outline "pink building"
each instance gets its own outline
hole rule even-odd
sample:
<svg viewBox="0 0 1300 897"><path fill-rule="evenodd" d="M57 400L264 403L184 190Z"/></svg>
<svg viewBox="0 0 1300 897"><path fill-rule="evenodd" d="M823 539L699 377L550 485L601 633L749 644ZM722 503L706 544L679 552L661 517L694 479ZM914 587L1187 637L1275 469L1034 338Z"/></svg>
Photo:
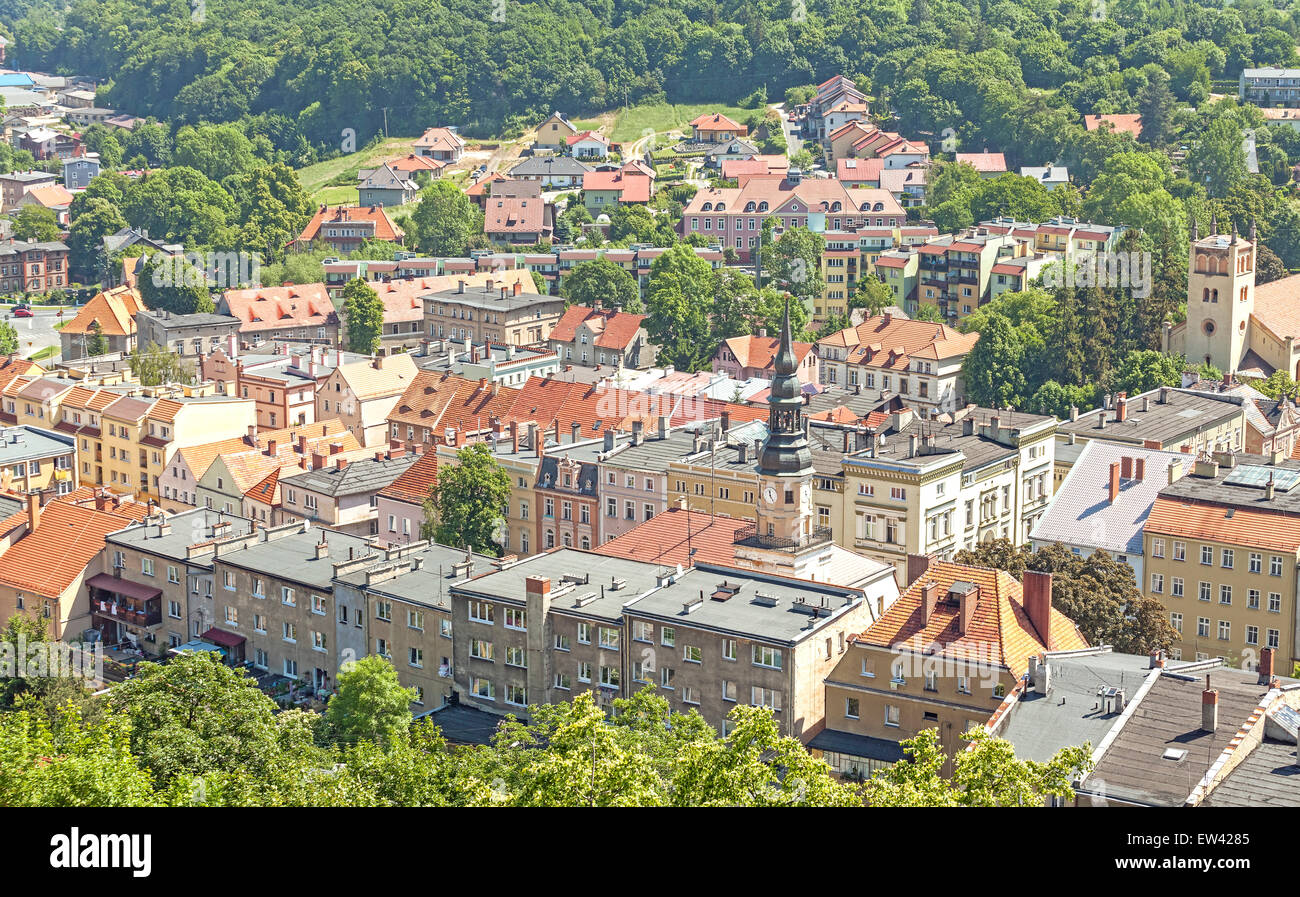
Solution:
<svg viewBox="0 0 1300 897"><path fill-rule="evenodd" d="M712 359L712 370L715 374L720 373L737 380L746 380L752 378L772 379L774 375L774 360L779 348L779 338L769 337L764 332L759 335L740 336L725 340L719 347ZM801 383L816 383L818 366L813 344L794 342L793 347L798 364L797 371Z"/></svg>

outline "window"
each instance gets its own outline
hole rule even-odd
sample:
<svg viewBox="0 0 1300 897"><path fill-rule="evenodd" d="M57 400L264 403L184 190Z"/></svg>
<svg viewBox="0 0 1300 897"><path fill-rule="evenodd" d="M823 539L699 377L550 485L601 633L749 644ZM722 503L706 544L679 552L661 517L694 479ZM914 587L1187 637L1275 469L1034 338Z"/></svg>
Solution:
<svg viewBox="0 0 1300 897"><path fill-rule="evenodd" d="M1249 572L1253 574L1258 574L1262 573L1262 554L1254 552L1249 553Z"/></svg>
<svg viewBox="0 0 1300 897"><path fill-rule="evenodd" d="M468 616L471 621L489 624L494 623L494 605L488 602L474 601L470 601L468 605Z"/></svg>
<svg viewBox="0 0 1300 897"><path fill-rule="evenodd" d="M282 625L282 637L284 641L292 643L296 642L296 629L295 624L288 622L284 622Z"/></svg>
<svg viewBox="0 0 1300 897"><path fill-rule="evenodd" d="M527 668L526 651L522 646L508 646L506 650L505 659L506 665L522 668Z"/></svg>
<svg viewBox="0 0 1300 897"><path fill-rule="evenodd" d="M181 618L180 602L172 600L171 599L168 603L168 612L170 618L177 619Z"/></svg>
<svg viewBox="0 0 1300 897"><path fill-rule="evenodd" d="M1197 617L1197 637L1202 638L1208 638L1210 635L1210 619L1203 617Z"/></svg>
<svg viewBox="0 0 1300 897"><path fill-rule="evenodd" d="M169 565L167 569L167 578L169 583L175 584L180 582L177 567Z"/></svg>
<svg viewBox="0 0 1300 897"><path fill-rule="evenodd" d="M1174 630L1180 634L1183 632L1183 615L1180 613L1170 613L1170 619L1171 625Z"/></svg>
<svg viewBox="0 0 1300 897"><path fill-rule="evenodd" d="M887 704L885 706L884 725L897 728L900 724L900 717L899 706Z"/></svg>
<svg viewBox="0 0 1300 897"><path fill-rule="evenodd" d="M296 606L295 590L288 587L282 587L282 604L289 606Z"/></svg>
<svg viewBox="0 0 1300 897"><path fill-rule="evenodd" d="M736 640L732 639L724 639L722 643L722 653L723 659L730 661L736 661L738 654L738 644Z"/></svg>
<svg viewBox="0 0 1300 897"><path fill-rule="evenodd" d="M1252 625L1247 625L1245 632L1245 642L1249 645L1258 645L1259 627Z"/></svg>
<svg viewBox="0 0 1300 897"><path fill-rule="evenodd" d="M766 667L773 669L782 669L782 654L781 650L773 647L756 644L752 646L752 662L754 666Z"/></svg>
<svg viewBox="0 0 1300 897"><path fill-rule="evenodd" d="M1175 541L1172 543L1173 551L1173 559L1177 561L1181 561L1185 560L1185 543L1180 541Z"/></svg>
<svg viewBox="0 0 1300 897"><path fill-rule="evenodd" d="M225 609L225 622L232 626L238 626L238 608L231 606L227 606Z"/></svg>
<svg viewBox="0 0 1300 897"><path fill-rule="evenodd" d="M557 633L554 638L554 648L557 650L567 652L571 650L569 636L567 635Z"/></svg>
<svg viewBox="0 0 1300 897"><path fill-rule="evenodd" d="M672 683L674 678L675 672L672 668L663 667L660 671L660 679L661 687L670 690L674 688Z"/></svg>
<svg viewBox="0 0 1300 897"><path fill-rule="evenodd" d="M610 666L602 665L600 668L600 686L616 688L620 686L620 672L618 666Z"/></svg>
<svg viewBox="0 0 1300 897"><path fill-rule="evenodd" d="M1151 578L1151 592L1158 594L1163 593L1164 589L1164 577L1162 573L1152 573Z"/></svg>
<svg viewBox="0 0 1300 897"><path fill-rule="evenodd" d="M1153 539L1151 543L1151 553L1153 558L1164 558L1165 554L1165 544L1163 539Z"/></svg>
<svg viewBox="0 0 1300 897"><path fill-rule="evenodd" d="M1260 605L1260 598L1261 592L1257 589L1249 589L1247 595L1247 608L1249 609L1258 610Z"/></svg>
<svg viewBox="0 0 1300 897"><path fill-rule="evenodd" d="M556 689L567 690L571 690L571 679L568 674L560 673L556 673L553 680L553 684Z"/></svg>
<svg viewBox="0 0 1300 897"><path fill-rule="evenodd" d="M578 678L580 682L587 683L591 683L591 663L586 661L578 663Z"/></svg>
<svg viewBox="0 0 1300 897"><path fill-rule="evenodd" d="M661 645L668 647L675 647L675 629L668 627L663 627L661 634Z"/></svg>
<svg viewBox="0 0 1300 897"><path fill-rule="evenodd" d="M523 686L515 685L507 685L506 689L505 700L506 703L518 706L525 706L527 703L526 690Z"/></svg>
<svg viewBox="0 0 1300 897"><path fill-rule="evenodd" d="M483 678L476 678L472 680L471 688L473 695L490 700L495 700L495 692L494 685L490 680Z"/></svg>
<svg viewBox="0 0 1300 897"><path fill-rule="evenodd" d="M684 646L683 654L683 658L685 662L698 664L702 662L702 653L700 648L696 646L689 646Z"/></svg>
<svg viewBox="0 0 1300 897"><path fill-rule="evenodd" d="M321 652L327 650L327 638L325 633L317 631L312 631L312 648Z"/></svg>
<svg viewBox="0 0 1300 897"><path fill-rule="evenodd" d="M1204 581L1199 582L1198 596L1199 600L1207 602L1211 600L1211 583Z"/></svg>
<svg viewBox="0 0 1300 897"><path fill-rule="evenodd" d="M1218 625L1218 636L1219 640L1230 640L1230 621L1219 620Z"/></svg>
<svg viewBox="0 0 1300 897"><path fill-rule="evenodd" d="M1201 546L1201 559L1200 561L1202 565L1213 565L1213 550L1211 546Z"/></svg>
<svg viewBox="0 0 1300 897"><path fill-rule="evenodd" d="M375 619L380 621L391 622L392 607L391 602L378 600L375 603Z"/></svg>
<svg viewBox="0 0 1300 897"><path fill-rule="evenodd" d="M1232 585L1221 584L1220 589L1220 594L1219 603L1222 605L1231 605L1232 601Z"/></svg>
<svg viewBox="0 0 1300 897"><path fill-rule="evenodd" d="M511 608L506 608L504 624L506 628L521 631L526 631L526 613L523 609Z"/></svg>
<svg viewBox="0 0 1300 897"><path fill-rule="evenodd" d="M778 712L782 709L781 698L781 691L774 689L770 689L755 686L751 688L751 705L766 707Z"/></svg>
<svg viewBox="0 0 1300 897"><path fill-rule="evenodd" d="M312 613L323 615L327 614L326 602L324 597L316 595L311 596Z"/></svg>
<svg viewBox="0 0 1300 897"><path fill-rule="evenodd" d="M1270 566L1269 575L1280 577L1282 574L1282 556L1272 555L1270 558Z"/></svg>
<svg viewBox="0 0 1300 897"><path fill-rule="evenodd" d="M141 570L144 575L153 576L154 574L154 560L151 558L145 557L141 559Z"/></svg>
<svg viewBox="0 0 1300 897"><path fill-rule="evenodd" d="M408 619L407 624L409 628L416 630L423 630L424 626L424 612L408 609Z"/></svg>
<svg viewBox="0 0 1300 897"><path fill-rule="evenodd" d="M606 648L612 650L618 650L620 645L620 629L613 627L599 627L599 647Z"/></svg>
<svg viewBox="0 0 1300 897"><path fill-rule="evenodd" d="M1232 569L1234 565L1235 555L1233 549L1225 549L1227 548L1221 550L1221 567L1227 569Z"/></svg>
<svg viewBox="0 0 1300 897"><path fill-rule="evenodd" d="M1175 597L1183 597L1184 593L1184 580L1180 577L1172 577L1171 582L1171 595Z"/></svg>
<svg viewBox="0 0 1300 897"><path fill-rule="evenodd" d="M1268 596L1268 611L1274 613L1281 613L1281 597L1280 593L1274 592L1270 592Z"/></svg>
<svg viewBox="0 0 1300 897"><path fill-rule="evenodd" d="M845 717L852 719L858 719L860 714L860 704L858 698L846 698Z"/></svg>
<svg viewBox="0 0 1300 897"><path fill-rule="evenodd" d="M1267 643L1266 647L1277 649L1280 644L1280 634L1279 630L1271 628L1267 630Z"/></svg>
<svg viewBox="0 0 1300 897"><path fill-rule="evenodd" d="M470 656L473 658L488 661L494 661L494 647L491 641L476 639L470 641Z"/></svg>
<svg viewBox="0 0 1300 897"><path fill-rule="evenodd" d="M266 619L264 615L260 614L254 614L254 630L261 633L266 633Z"/></svg>

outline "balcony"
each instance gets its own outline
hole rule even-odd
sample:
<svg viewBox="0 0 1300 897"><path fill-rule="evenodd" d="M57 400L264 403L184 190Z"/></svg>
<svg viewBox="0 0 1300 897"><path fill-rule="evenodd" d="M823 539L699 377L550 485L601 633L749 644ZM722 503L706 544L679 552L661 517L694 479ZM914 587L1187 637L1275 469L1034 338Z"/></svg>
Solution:
<svg viewBox="0 0 1300 897"><path fill-rule="evenodd" d="M117 621L134 627L148 627L162 623L160 589L135 582L105 573L101 573L87 579L92 615L103 619Z"/></svg>
<svg viewBox="0 0 1300 897"><path fill-rule="evenodd" d="M775 536L759 535L756 523L737 529L733 540L735 545L744 547L779 550L795 552L828 544L832 541L832 530L828 527L817 527L809 534L793 540Z"/></svg>

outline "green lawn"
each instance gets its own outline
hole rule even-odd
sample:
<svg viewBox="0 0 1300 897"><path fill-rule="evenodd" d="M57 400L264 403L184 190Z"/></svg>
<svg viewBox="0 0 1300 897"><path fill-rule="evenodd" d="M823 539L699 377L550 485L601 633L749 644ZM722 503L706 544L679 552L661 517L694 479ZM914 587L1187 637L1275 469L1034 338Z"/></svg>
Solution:
<svg viewBox="0 0 1300 897"><path fill-rule="evenodd" d="M703 114L719 112L737 121L743 121L753 110L719 104L654 104L632 107L619 113L611 137L614 142L626 142L635 140L641 137L646 128L652 128L656 133L685 128L690 121Z"/></svg>
<svg viewBox="0 0 1300 897"><path fill-rule="evenodd" d="M362 167L372 167L377 163L389 158L410 152L415 138L392 138L373 147L354 153L334 158L305 167L297 172L299 179L305 190L313 194L322 193L327 184L341 175L347 173L355 174ZM356 192L354 187L353 200Z"/></svg>
<svg viewBox="0 0 1300 897"><path fill-rule="evenodd" d="M324 187L313 192L312 196L318 202L333 206L338 205L356 205L359 199L359 192L356 186L333 186Z"/></svg>
<svg viewBox="0 0 1300 897"><path fill-rule="evenodd" d="M52 345L44 348L29 356L29 360L38 362L45 359L53 356L57 354L61 351L60 346L56 345Z"/></svg>

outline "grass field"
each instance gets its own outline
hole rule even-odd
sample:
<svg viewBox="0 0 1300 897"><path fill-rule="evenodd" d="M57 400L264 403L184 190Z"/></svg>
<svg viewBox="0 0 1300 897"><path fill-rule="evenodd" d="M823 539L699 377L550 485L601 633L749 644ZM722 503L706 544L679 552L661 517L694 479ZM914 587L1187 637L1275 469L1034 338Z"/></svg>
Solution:
<svg viewBox="0 0 1300 897"><path fill-rule="evenodd" d="M344 174L349 174L354 178L357 171L364 167L372 167L377 163L395 156L410 152L415 138L392 138L372 147L350 154L327 160L298 170L298 177L305 190L323 201L323 191L338 189L326 187L329 183ZM352 200L356 200L356 190L354 184L351 188Z"/></svg>
<svg viewBox="0 0 1300 897"><path fill-rule="evenodd" d="M61 350L60 346L56 345L51 345L40 350L29 356L29 360L38 362L58 354Z"/></svg>
<svg viewBox="0 0 1300 897"><path fill-rule="evenodd" d="M753 111L734 106L718 104L655 104L632 107L618 114L611 138L614 142L626 142L638 139L648 127L657 133L684 128L693 119L703 114L719 112L737 121L741 121Z"/></svg>
<svg viewBox="0 0 1300 897"><path fill-rule="evenodd" d="M356 205L359 200L359 192L356 186L327 186L313 192L312 197L318 202L333 206L338 205Z"/></svg>

